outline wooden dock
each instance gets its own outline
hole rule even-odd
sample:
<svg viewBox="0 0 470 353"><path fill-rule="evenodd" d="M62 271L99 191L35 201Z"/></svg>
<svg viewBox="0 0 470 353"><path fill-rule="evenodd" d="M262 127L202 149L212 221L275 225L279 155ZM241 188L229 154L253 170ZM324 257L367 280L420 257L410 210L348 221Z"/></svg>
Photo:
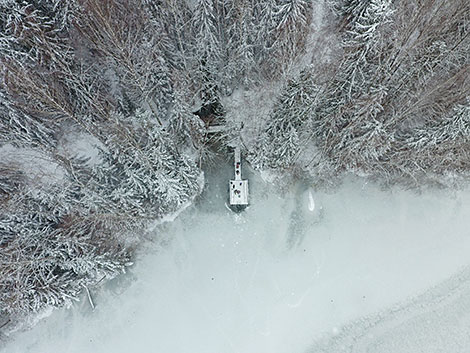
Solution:
<svg viewBox="0 0 470 353"><path fill-rule="evenodd" d="M249 196L248 187L248 180L242 180L242 167L241 154L240 147L236 147L234 153L234 180L230 180L229 186L230 190L230 205L248 205L248 194Z"/></svg>

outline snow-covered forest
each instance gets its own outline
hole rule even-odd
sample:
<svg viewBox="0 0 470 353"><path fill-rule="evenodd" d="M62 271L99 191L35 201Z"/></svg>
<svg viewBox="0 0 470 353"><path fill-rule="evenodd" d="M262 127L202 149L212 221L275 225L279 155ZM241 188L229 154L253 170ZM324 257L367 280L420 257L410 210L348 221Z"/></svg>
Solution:
<svg viewBox="0 0 470 353"><path fill-rule="evenodd" d="M450 1L431 0L419 1L401 1L374 0L370 1L331 1L332 23L326 30L328 34L334 33L336 41L327 42L328 60L306 67L296 76L288 80L274 107L253 158L261 168L290 169L302 171L321 179L346 171L378 177L388 182L401 181L418 185L424 181L455 182L459 176L468 175L470 159L470 74L470 39L469 35L470 3L464 0Z"/></svg>
<svg viewBox="0 0 470 353"><path fill-rule="evenodd" d="M138 233L163 217L180 211L200 193L204 185L203 166L210 164L212 155L239 140L244 154L254 168L282 179L303 178L318 186L329 185L347 172L389 183L399 182L414 187L430 183L453 185L468 177L470 169L470 3L466 0L364 0L0 0L0 326L5 330L51 306L67 305L85 288L118 275L133 261L133 252L141 241ZM227 127L224 133L209 137L206 128L215 119Z"/></svg>

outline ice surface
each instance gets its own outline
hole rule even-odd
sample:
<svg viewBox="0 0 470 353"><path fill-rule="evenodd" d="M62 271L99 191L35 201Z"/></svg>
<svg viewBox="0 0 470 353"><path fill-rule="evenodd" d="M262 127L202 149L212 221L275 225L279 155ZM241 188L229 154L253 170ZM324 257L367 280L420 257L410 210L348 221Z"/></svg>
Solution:
<svg viewBox="0 0 470 353"><path fill-rule="evenodd" d="M470 335L469 299L459 299L469 282L459 277L448 280L470 263L470 233L469 228L470 192L433 191L420 194L399 190L383 191L379 187L356 180L347 181L333 194L314 191L315 205L314 213L309 210L309 188L299 184L283 196L256 177L249 175L252 196L251 205L244 213L235 214L225 208L228 174L208 177L208 190L195 206L189 207L176 221L157 228L153 243L144 249L131 272L115 280L99 292L93 292L96 308L93 313L85 297L73 309L57 311L30 331L15 335L3 351L10 353L130 353L151 352L174 353L199 353L392 352L460 352L456 347ZM458 307L443 303L439 296L444 296L449 303L458 302ZM441 324L456 334L446 336ZM452 344L452 350L437 349Z"/></svg>
<svg viewBox="0 0 470 353"><path fill-rule="evenodd" d="M422 295L412 298L405 303L386 309L379 313L368 317L362 318L348 325L341 330L329 335L315 343L307 352L313 353L330 352L342 353L346 352L363 353L367 352L382 353L402 353L413 352L440 353L444 352L455 353L468 353L470 345L470 276L470 268L467 267L456 275L427 291Z"/></svg>

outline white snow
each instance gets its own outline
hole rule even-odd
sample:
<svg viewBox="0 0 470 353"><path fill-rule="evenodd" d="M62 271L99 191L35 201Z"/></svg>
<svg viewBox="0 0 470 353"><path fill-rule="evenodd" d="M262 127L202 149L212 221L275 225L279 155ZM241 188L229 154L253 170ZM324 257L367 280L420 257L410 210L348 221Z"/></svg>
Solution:
<svg viewBox="0 0 470 353"><path fill-rule="evenodd" d="M309 211L313 212L315 209L315 203L313 195L313 192L310 188L308 191L308 200L309 198L308 207Z"/></svg>
<svg viewBox="0 0 470 353"><path fill-rule="evenodd" d="M87 159L87 163L90 167L99 164L101 160L99 153L99 149L105 146L95 137L85 133L76 131L72 131L67 134L61 139L59 147L59 151L67 156L72 156L74 157Z"/></svg>
<svg viewBox="0 0 470 353"><path fill-rule="evenodd" d="M172 213L166 215L152 222L148 225L147 230L149 232L153 232L158 226L175 221L176 218L189 207L193 204L195 196L193 198L182 205L178 209L178 210ZM205 177L204 176L204 172L201 172L198 178L198 183L200 190L203 190L204 186Z"/></svg>
<svg viewBox="0 0 470 353"><path fill-rule="evenodd" d="M1 161L9 164L16 165L23 172L30 182L31 186L40 184L47 187L56 184L61 184L65 176L65 172L61 166L60 166L46 154L31 148L17 148L10 144L6 144L1 146L0 147L0 157Z"/></svg>
<svg viewBox="0 0 470 353"><path fill-rule="evenodd" d="M278 82L267 82L261 87L256 87L249 89L237 89L228 97L222 97L221 102L226 112L225 117L227 123L228 133L236 130L243 126L240 132L240 138L244 146L250 149L255 143L260 131L263 129L267 119L272 111L272 108L282 88L282 84ZM238 138L235 143L238 144Z"/></svg>
<svg viewBox="0 0 470 353"><path fill-rule="evenodd" d="M10 353L132 353L149 352L180 353L219 353L374 352L460 352L456 340L468 339L470 331L468 315L469 301L455 296L462 292L454 289L463 286L470 287L470 282L459 277L450 278L470 263L470 191L431 191L418 194L397 189L385 191L374 185L355 180L346 181L336 193L328 194L315 190L315 210L310 212L308 186L298 185L283 197L259 178L251 177L252 193L251 206L242 214L233 214L223 206L226 199L226 178L220 176L217 182L209 180L210 188L197 205L189 208L172 223L163 224L157 230L154 243L142 252L134 268L101 291L92 292L96 307L93 313L85 298L71 310L60 310L30 331L16 335L4 351ZM440 296L429 287L455 288L441 291L448 301L457 300L459 307L441 305L439 314L433 312L434 305L427 304ZM458 330L434 340L434 335L445 330L440 328L442 316L449 330ZM387 325L388 320L395 320L398 314L406 326ZM363 349L353 345L362 340L368 345ZM452 350L445 349L447 343L452 344Z"/></svg>
<svg viewBox="0 0 470 353"><path fill-rule="evenodd" d="M469 312L470 302L470 268L467 267L456 275L427 291L423 295L415 297L400 305L388 308L377 314L356 321L348 325L340 332L339 330L319 341L307 351L310 352L334 352L339 353L346 352L365 353L363 352L386 353L391 352L395 353L416 352L436 353L441 352L466 353L470 344L470 316Z"/></svg>

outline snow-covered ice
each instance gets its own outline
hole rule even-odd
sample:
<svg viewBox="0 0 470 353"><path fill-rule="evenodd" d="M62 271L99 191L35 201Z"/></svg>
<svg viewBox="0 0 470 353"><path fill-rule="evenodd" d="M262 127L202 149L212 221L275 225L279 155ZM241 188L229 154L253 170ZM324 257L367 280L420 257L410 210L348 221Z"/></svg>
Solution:
<svg viewBox="0 0 470 353"><path fill-rule="evenodd" d="M309 201L308 206L308 208L312 213L315 209L315 204L312 190L309 190L308 193Z"/></svg>
<svg viewBox="0 0 470 353"><path fill-rule="evenodd" d="M2 351L10 353L127 353L131 352L194 353L238 352L242 353L351 352L418 352L417 348L432 352L464 352L455 341L470 336L469 300L460 296L470 294L470 276L463 275L470 262L470 191L430 191L419 194L398 189L383 191L379 186L349 179L335 193L324 193L299 184L283 195L254 175L250 179L252 204L244 213L235 214L225 208L227 177L217 175L208 177L208 190L197 203L186 210L174 222L162 224L155 232L154 242L141 251L135 266L126 274L114 280L99 291L93 292L96 308L93 312L85 298L71 309L58 311L29 331L17 334ZM442 324L456 333L443 335ZM452 350L444 349L452 343Z"/></svg>
<svg viewBox="0 0 470 353"><path fill-rule="evenodd" d="M420 296L412 298L406 302L384 310L368 317L364 317L349 324L341 330L326 336L314 344L307 352L312 353L344 353L348 352L361 353L369 352L378 353L413 353L417 352L436 353L468 353L470 345L470 269L466 268L449 279L430 289Z"/></svg>

